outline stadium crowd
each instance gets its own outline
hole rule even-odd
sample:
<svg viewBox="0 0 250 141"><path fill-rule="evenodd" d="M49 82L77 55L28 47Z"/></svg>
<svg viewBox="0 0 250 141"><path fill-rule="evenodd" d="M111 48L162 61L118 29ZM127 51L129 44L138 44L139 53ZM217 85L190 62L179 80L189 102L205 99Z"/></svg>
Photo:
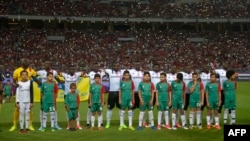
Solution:
<svg viewBox="0 0 250 141"><path fill-rule="evenodd" d="M196 2L188 3L181 3L163 0L151 0L144 2L133 1L127 2L111 1L105 0L101 2L98 0L74 0L70 1L66 0L25 0L21 1L13 0L5 1L1 0L0 3L0 15L11 15L15 14L32 15L52 16L89 17L87 16L96 17L144 17L175 18L249 18L250 16L249 10L250 4L248 0L201 0Z"/></svg>
<svg viewBox="0 0 250 141"><path fill-rule="evenodd" d="M221 33L209 31L203 32L177 31L160 31L154 32L150 30L137 30L133 32L127 31L114 31L113 33L104 31L91 31L85 30L79 31L43 30L25 28L20 31L20 36L18 39L17 31L9 29L2 29L0 35L1 58L0 63L12 70L18 66L17 61L25 55L31 62L31 66L37 69L42 69L43 60L50 60L53 62L54 68L64 68L72 64L81 67L83 66L91 68L91 65L98 62L102 68L111 68L114 61L119 61L122 68L133 68L135 60L139 61L143 70L148 70L152 68L152 64L156 62L159 64L164 71L169 72L171 68L182 69L187 66L194 68L201 69L211 64L218 68L222 66L226 66L230 68L249 68L250 57L250 52L249 48L250 44L248 32L229 32ZM55 35L65 37L65 39L56 41L48 40L47 35ZM191 42L187 39L195 37L203 38L204 42Z"/></svg>

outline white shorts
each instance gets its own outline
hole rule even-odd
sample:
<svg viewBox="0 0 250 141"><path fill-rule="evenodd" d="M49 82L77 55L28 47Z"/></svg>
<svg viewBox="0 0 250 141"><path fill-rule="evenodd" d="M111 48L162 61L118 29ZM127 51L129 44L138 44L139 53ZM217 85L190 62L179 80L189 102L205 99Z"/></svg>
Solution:
<svg viewBox="0 0 250 141"><path fill-rule="evenodd" d="M28 102L21 102L20 104L19 102L20 109L18 110L22 113L29 113L30 111L30 103Z"/></svg>

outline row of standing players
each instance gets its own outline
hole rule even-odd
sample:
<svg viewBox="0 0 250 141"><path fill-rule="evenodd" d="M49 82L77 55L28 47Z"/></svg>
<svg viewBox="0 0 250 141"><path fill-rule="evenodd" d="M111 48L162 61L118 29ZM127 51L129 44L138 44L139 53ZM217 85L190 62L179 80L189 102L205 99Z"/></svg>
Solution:
<svg viewBox="0 0 250 141"><path fill-rule="evenodd" d="M121 101L119 103L119 92L121 80L122 74L123 76L123 71L118 69L120 68L117 63L113 65L113 69L107 69L104 71L100 71L96 68L99 66L95 66L94 70L87 74L86 72L81 72L75 73L73 69L68 73L59 73L64 77L65 81L65 94L70 93L70 85L72 82L76 82L77 78L84 75L88 75L91 79L91 85L94 81L95 74L100 74L102 79L102 75L109 74L110 82L110 89L108 99L107 108L108 106L107 115L107 123L105 127L108 128L110 127L110 122L112 115L112 110L116 105L120 109L119 114L121 118L124 117L124 108L120 107ZM143 79L143 72L139 70L139 67L129 71L132 79L135 86L134 93L134 103L131 109L135 109L140 107L141 98L138 93L139 92L138 89L139 84ZM155 88L158 82L160 82L161 71L159 71L159 65L155 64L153 67L155 71L149 71L150 80ZM49 67L50 63L47 63L45 70L37 71L37 74L41 75L44 83L47 79L47 72L52 72L54 76L57 76L57 72ZM209 72L205 73L206 72L199 74L204 86L210 81ZM143 108L140 113L139 122L139 126L138 130L141 130L142 124L146 126L144 112ZM181 72L184 81L186 85L192 80L192 76L191 72L187 73ZM170 84L176 80L176 73L170 73L166 75L167 81ZM87 126L90 126L90 124L93 119L90 105L88 109L87 120ZM222 83L225 79L226 71L222 69L217 71L220 75L220 80ZM187 102L183 102L184 106L180 109L184 108L184 111L187 111L188 104L189 100L188 99L189 95L188 88L185 95L188 98L185 98ZM178 123L178 112L176 112L177 118L172 127L173 129L177 129L174 127L181 127ZM78 113L77 122L77 128L79 129L83 128L80 125L80 116ZM127 127L121 119L121 125L118 130L121 130ZM42 110L40 114L41 127L43 127L42 122L43 114ZM154 129L153 123L152 116L150 116L151 128ZM100 114L100 121L99 128L101 128L102 122L102 114ZM155 100L155 89L152 97L154 98L152 106L154 106ZM162 123L162 119L160 121L158 116L158 129L160 129L159 122ZM129 110L129 115L133 115L134 110ZM57 129L61 129L56 122L54 125ZM186 124L187 123L183 122L183 128L186 128ZM169 125L166 122L166 127L170 129ZM172 120L176 115L172 114ZM13 78L17 77L14 72ZM181 121L185 121L184 117L185 117L181 116L183 120ZM129 127L132 127L131 123L129 123ZM219 109L219 114L221 111L221 107ZM57 121L57 116L55 116L55 120ZM202 108L206 104L202 104ZM167 111L171 111L167 107ZM152 112L152 108L149 112L150 113ZM160 112L157 114L159 115L162 113ZM172 110L174 114L174 112L176 111ZM156 104L159 106L159 103ZM145 110L145 105L144 108ZM93 127L93 122L92 125Z"/></svg>

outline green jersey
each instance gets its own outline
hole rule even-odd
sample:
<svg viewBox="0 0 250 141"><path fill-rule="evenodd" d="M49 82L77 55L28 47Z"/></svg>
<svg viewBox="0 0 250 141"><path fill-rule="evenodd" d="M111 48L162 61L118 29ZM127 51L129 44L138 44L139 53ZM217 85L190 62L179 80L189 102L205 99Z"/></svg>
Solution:
<svg viewBox="0 0 250 141"><path fill-rule="evenodd" d="M80 101L80 98L78 94L76 93L72 93L70 92L66 95L65 100L65 105L67 105L70 109L74 109L78 108L78 105Z"/></svg>
<svg viewBox="0 0 250 141"><path fill-rule="evenodd" d="M183 100L183 93L185 92L186 88L185 83L183 82L179 82L179 83L176 81L172 81L171 86L173 98L173 100L178 100L176 101L181 100Z"/></svg>
<svg viewBox="0 0 250 141"><path fill-rule="evenodd" d="M121 97L122 95L121 99L124 100L131 100L132 98L132 89L133 91L135 87L133 81L129 80L131 81L126 81L122 80L120 83Z"/></svg>
<svg viewBox="0 0 250 141"><path fill-rule="evenodd" d="M150 101L151 97L151 93L155 90L154 85L153 83L149 82L140 82L138 88L140 92L141 90L141 95L143 100L146 101Z"/></svg>
<svg viewBox="0 0 250 141"><path fill-rule="evenodd" d="M227 80L223 82L223 88L225 96L225 100L233 101L236 99L235 95L236 97L235 93L236 95L236 82L234 81L229 81Z"/></svg>
<svg viewBox="0 0 250 141"><path fill-rule="evenodd" d="M222 90L221 89L220 83L216 82L214 83L210 82L206 84L206 92L208 92L209 101L219 101L218 97L218 93Z"/></svg>
<svg viewBox="0 0 250 141"><path fill-rule="evenodd" d="M158 101L168 101L169 99L168 94L169 96L169 92L171 92L171 88L169 84L167 82L163 83L162 82L158 82L156 85L156 89L158 92Z"/></svg>
<svg viewBox="0 0 250 141"><path fill-rule="evenodd" d="M44 103L54 103L55 101L56 92L55 91L55 85L56 85L53 81L52 83L44 82L41 87L41 92L43 96L42 101Z"/></svg>
<svg viewBox="0 0 250 141"><path fill-rule="evenodd" d="M190 97L194 99L200 99L201 90L205 89L204 88L203 84L201 82L197 82L196 86L193 92L191 93L189 94L191 94ZM188 83L188 88L189 90L192 86L193 88L194 83L195 82L191 81Z"/></svg>
<svg viewBox="0 0 250 141"><path fill-rule="evenodd" d="M100 84L92 83L90 86L90 92L92 100L91 102L94 104L97 103L95 104L100 104L102 101L103 94L105 93L105 89L104 86L103 86Z"/></svg>
<svg viewBox="0 0 250 141"><path fill-rule="evenodd" d="M11 85L5 85L4 87L4 91L5 95L11 95Z"/></svg>

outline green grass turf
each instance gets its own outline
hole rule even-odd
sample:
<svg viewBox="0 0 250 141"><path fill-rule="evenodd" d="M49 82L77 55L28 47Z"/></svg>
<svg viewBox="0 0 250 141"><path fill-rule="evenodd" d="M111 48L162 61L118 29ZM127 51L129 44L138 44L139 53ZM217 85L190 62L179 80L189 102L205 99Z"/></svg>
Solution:
<svg viewBox="0 0 250 141"><path fill-rule="evenodd" d="M14 103L13 102L9 103L5 103L2 105L2 109L0 113L0 129L4 132L0 132L0 141L84 141L122 141L137 141L141 140L146 141L165 141L163 140L172 141L223 141L223 130L217 130L213 128L209 130L204 128L201 130L196 129L190 130L179 129L175 131L162 129L163 130L154 131L149 128L145 128L141 131L134 131L126 130L118 131L119 121L118 110L114 109L112 118L111 123L111 127L102 131L95 130L93 131L87 129L79 130L75 132L70 132L65 129L67 125L66 120L66 115L65 110L62 103L59 103L58 107L59 107L58 113L59 115L59 125L64 129L60 131L52 132L49 130L42 132L38 131L37 129L40 125L39 120L39 112L40 104L36 103L33 109L34 117L34 126L36 130L28 134L20 134L18 130L11 132L8 131L12 124L14 107ZM250 124L250 115L249 100L250 102L249 90L250 82L241 82L238 84L237 97L237 103L236 120L237 124ZM81 121L81 125L85 125L86 121L86 117L87 103L82 101L80 109ZM138 126L138 115L139 111L136 109L134 117L133 124L135 128ZM154 113L155 121L155 125L157 122L157 112L155 107ZM106 108L104 108L104 124L106 120ZM205 117L203 114L203 127L205 127ZM127 115L125 123L128 124ZM46 126L50 127L49 121ZM223 122L221 119L221 126Z"/></svg>

